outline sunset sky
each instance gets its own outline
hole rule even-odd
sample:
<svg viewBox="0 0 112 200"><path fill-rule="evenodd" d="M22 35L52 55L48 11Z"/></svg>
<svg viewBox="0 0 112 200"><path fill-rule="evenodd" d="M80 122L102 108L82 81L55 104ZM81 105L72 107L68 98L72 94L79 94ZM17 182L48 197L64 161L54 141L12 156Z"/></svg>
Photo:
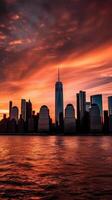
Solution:
<svg viewBox="0 0 112 200"><path fill-rule="evenodd" d="M54 86L57 79L57 68L60 67L61 79L64 85L64 99L65 105L68 103L72 103L76 106L75 101L76 92L80 90L87 90L87 100L89 100L89 96L93 94L102 93L104 100L104 108L107 108L107 96L112 95L112 0L0 0L0 112L7 112L9 100L13 100L14 104L20 106L20 98L32 99L33 107L36 111L39 111L40 106L44 104L48 105L51 115L54 116Z"/></svg>

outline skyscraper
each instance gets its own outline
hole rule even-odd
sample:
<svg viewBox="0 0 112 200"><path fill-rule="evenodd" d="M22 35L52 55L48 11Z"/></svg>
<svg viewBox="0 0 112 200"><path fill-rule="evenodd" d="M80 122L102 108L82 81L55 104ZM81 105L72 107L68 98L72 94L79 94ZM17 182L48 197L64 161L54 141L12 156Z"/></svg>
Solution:
<svg viewBox="0 0 112 200"><path fill-rule="evenodd" d="M38 132L44 132L42 133L46 132L49 132L50 128L50 123L49 110L47 106L43 105L40 109L39 115L38 126Z"/></svg>
<svg viewBox="0 0 112 200"><path fill-rule="evenodd" d="M109 118L109 131L112 132L112 96L111 96L109 97L108 98L108 104Z"/></svg>
<svg viewBox="0 0 112 200"><path fill-rule="evenodd" d="M80 120L80 116L79 103L79 93L76 94L76 99L77 111L77 116L78 124Z"/></svg>
<svg viewBox="0 0 112 200"><path fill-rule="evenodd" d="M86 92L84 91L80 91L77 95L77 117L79 120L81 124L83 120L85 115L86 107Z"/></svg>
<svg viewBox="0 0 112 200"><path fill-rule="evenodd" d="M68 134L73 133L75 133L76 129L76 123L75 114L75 110L72 104L68 104L65 109L65 113L64 124L64 132Z"/></svg>
<svg viewBox="0 0 112 200"><path fill-rule="evenodd" d="M108 106L109 116L112 115L112 96L109 96L108 99Z"/></svg>
<svg viewBox="0 0 112 200"><path fill-rule="evenodd" d="M27 102L26 103L26 118L27 122L31 117L32 119L32 104L30 100Z"/></svg>
<svg viewBox="0 0 112 200"><path fill-rule="evenodd" d="M21 114L20 113L20 117L18 121L18 133L24 133L25 131L25 126L24 119L23 119Z"/></svg>
<svg viewBox="0 0 112 200"><path fill-rule="evenodd" d="M26 121L26 100L25 99L21 99L21 115L23 120Z"/></svg>
<svg viewBox="0 0 112 200"><path fill-rule="evenodd" d="M91 108L91 103L90 102L86 102L86 112L89 112L90 106Z"/></svg>
<svg viewBox="0 0 112 200"><path fill-rule="evenodd" d="M101 121L102 120L103 122L103 110L102 99L102 95L100 94L95 95L91 96L91 106L93 104L97 104L100 110Z"/></svg>
<svg viewBox="0 0 112 200"><path fill-rule="evenodd" d="M108 133L109 129L109 121L108 110L104 110L104 124L103 129L106 134Z"/></svg>
<svg viewBox="0 0 112 200"><path fill-rule="evenodd" d="M12 105L12 101L10 101L9 104L9 117L11 120L11 115Z"/></svg>
<svg viewBox="0 0 112 200"><path fill-rule="evenodd" d="M61 125L61 121L63 121L63 85L61 81L60 80L59 68L58 70L58 80L55 85L55 122L57 126L60 126Z"/></svg>
<svg viewBox="0 0 112 200"><path fill-rule="evenodd" d="M13 106L15 107L12 107L11 112L11 121L13 119L17 122L18 122L18 118L19 110L17 106Z"/></svg>
<svg viewBox="0 0 112 200"><path fill-rule="evenodd" d="M90 110L89 114L90 116L90 130L93 132L97 132L95 133L100 132L101 132L102 128L102 126L100 112L99 106L96 104L92 104Z"/></svg>

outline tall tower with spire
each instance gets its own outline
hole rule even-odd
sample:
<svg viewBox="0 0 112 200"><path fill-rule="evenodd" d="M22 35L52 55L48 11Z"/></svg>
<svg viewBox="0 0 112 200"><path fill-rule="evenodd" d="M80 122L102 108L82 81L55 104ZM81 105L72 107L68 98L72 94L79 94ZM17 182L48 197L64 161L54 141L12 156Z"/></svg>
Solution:
<svg viewBox="0 0 112 200"><path fill-rule="evenodd" d="M55 85L55 122L58 127L61 127L63 120L63 85L61 81L60 80L60 71L58 67L58 79Z"/></svg>

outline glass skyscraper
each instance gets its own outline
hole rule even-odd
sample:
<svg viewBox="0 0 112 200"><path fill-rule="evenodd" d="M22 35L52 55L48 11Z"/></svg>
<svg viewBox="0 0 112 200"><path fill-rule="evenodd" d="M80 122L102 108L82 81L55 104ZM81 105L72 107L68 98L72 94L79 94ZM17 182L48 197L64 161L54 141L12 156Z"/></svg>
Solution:
<svg viewBox="0 0 112 200"><path fill-rule="evenodd" d="M111 96L109 97L108 98L108 104L109 118L109 130L112 134L112 96Z"/></svg>
<svg viewBox="0 0 112 200"><path fill-rule="evenodd" d="M98 132L96 131L100 132L102 130L102 126L100 112L99 106L96 104L92 104L90 110L89 114L90 116L90 130L93 132Z"/></svg>
<svg viewBox="0 0 112 200"><path fill-rule="evenodd" d="M86 92L84 91L80 91L77 95L77 118L79 118L80 122L84 119L86 108Z"/></svg>
<svg viewBox="0 0 112 200"><path fill-rule="evenodd" d="M21 112L22 118L25 122L26 120L26 100L25 99L21 99Z"/></svg>
<svg viewBox="0 0 112 200"><path fill-rule="evenodd" d="M59 69L58 71L58 80L55 85L55 122L57 126L60 126L60 124L63 119L63 85L61 81L60 80Z"/></svg>
<svg viewBox="0 0 112 200"><path fill-rule="evenodd" d="M102 99L102 95L100 94L98 94L96 95L91 96L91 105L94 104L98 105L98 106L100 110L100 115L103 120L103 110Z"/></svg>
<svg viewBox="0 0 112 200"><path fill-rule="evenodd" d="M112 96L109 96L108 99L108 104L109 116L112 115Z"/></svg>

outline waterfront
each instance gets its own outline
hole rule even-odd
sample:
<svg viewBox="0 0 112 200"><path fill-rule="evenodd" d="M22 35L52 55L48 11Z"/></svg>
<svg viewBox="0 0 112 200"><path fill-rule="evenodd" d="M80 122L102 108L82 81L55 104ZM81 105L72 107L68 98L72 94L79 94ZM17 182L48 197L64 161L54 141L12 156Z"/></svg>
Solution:
<svg viewBox="0 0 112 200"><path fill-rule="evenodd" d="M112 137L108 136L99 136L95 137L91 136L87 137L86 136L82 137L78 136L74 137L62 136L47 136L41 137L37 136L0 136L0 200L4 199L19 200L37 200L39 199L68 200L98 199L105 200L112 199Z"/></svg>

